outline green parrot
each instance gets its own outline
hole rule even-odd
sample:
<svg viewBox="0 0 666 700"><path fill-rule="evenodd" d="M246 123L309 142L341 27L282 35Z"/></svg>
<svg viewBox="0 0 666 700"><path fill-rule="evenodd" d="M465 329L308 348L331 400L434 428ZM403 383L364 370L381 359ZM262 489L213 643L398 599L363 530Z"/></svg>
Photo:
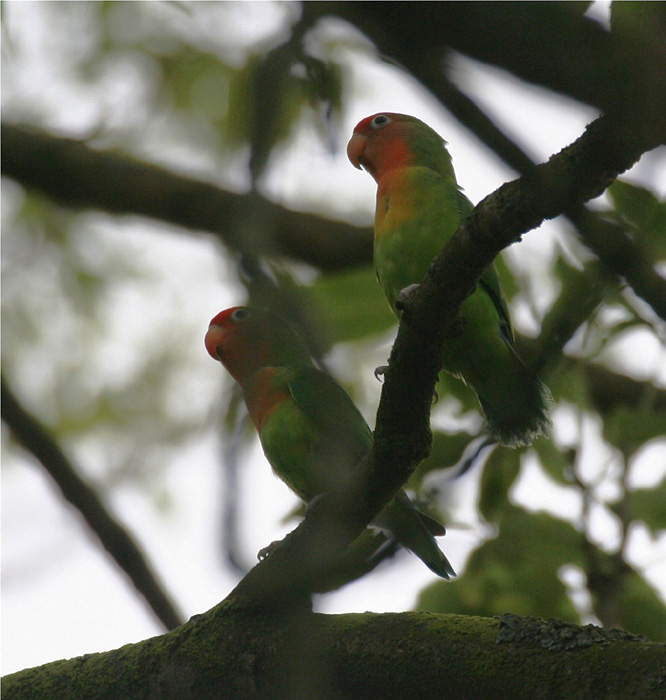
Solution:
<svg viewBox="0 0 666 700"><path fill-rule="evenodd" d="M398 303L401 294L423 279L431 262L474 207L458 186L445 141L432 129L417 118L397 113L381 113L365 118L357 124L347 147L347 155L354 166L368 171L378 184L374 231L374 259L378 279L385 292L394 313L399 317ZM461 306L462 333L445 344L442 368L461 379L475 390L486 418L491 436L503 445L511 447L528 446L540 434L547 435L550 428L548 413L552 401L548 389L527 369L518 356L508 310L497 271L492 266L483 274L475 291Z"/></svg>
<svg viewBox="0 0 666 700"><path fill-rule="evenodd" d="M343 482L372 447L373 439L370 429L347 393L326 373L316 368L303 342L279 316L261 308L235 307L221 312L212 319L205 338L206 349L213 359L219 360L241 387L250 417L259 435L264 452L275 473L305 502ZM446 534L440 523L417 510L403 491L399 491L375 519L372 525L387 533L392 540L412 551L435 573L446 580L456 574L436 542L434 536Z"/></svg>

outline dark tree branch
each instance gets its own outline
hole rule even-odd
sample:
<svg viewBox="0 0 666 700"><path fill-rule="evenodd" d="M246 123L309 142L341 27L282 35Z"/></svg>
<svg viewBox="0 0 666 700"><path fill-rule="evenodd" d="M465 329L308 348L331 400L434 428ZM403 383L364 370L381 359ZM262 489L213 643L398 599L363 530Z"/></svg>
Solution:
<svg viewBox="0 0 666 700"><path fill-rule="evenodd" d="M370 230L323 218L313 214L291 211L256 194L235 194L205 182L170 172L163 168L120 155L96 150L77 140L56 137L15 125L2 124L2 173L66 206L98 209L115 214L142 215L193 230L215 233L230 248L250 253L279 255L303 261L325 271L335 270L370 263L372 258L372 234Z"/></svg>
<svg viewBox="0 0 666 700"><path fill-rule="evenodd" d="M144 555L131 535L110 514L96 493L81 477L42 424L22 407L2 377L1 393L2 407L2 418L18 443L38 460L66 498L81 515L120 569L124 572L167 630L176 628L183 623L180 615L151 570Z"/></svg>
<svg viewBox="0 0 666 700"><path fill-rule="evenodd" d="M78 141L60 138L5 124L2 131L2 172L66 205L78 207L92 207L119 214L140 214L196 230L206 230L217 234L226 245L241 250L264 254L282 255L306 262L327 271L370 263L372 258L372 231L304 213L293 212L253 194L239 195L123 156L96 151ZM577 209L568 213L578 227L582 238L613 271L625 277L637 293L663 318L666 283L642 257L630 240L615 227ZM514 167L527 167L529 160L504 136L481 118L477 110L473 119L486 125L481 128L486 137ZM467 103L466 114L475 111ZM251 226L259 216L261 225ZM456 100L464 102L466 98L459 95Z"/></svg>

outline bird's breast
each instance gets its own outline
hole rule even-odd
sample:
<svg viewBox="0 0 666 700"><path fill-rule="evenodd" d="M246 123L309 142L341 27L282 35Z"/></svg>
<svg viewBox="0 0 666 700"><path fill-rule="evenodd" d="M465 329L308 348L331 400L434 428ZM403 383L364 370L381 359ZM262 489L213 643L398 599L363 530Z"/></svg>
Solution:
<svg viewBox="0 0 666 700"><path fill-rule="evenodd" d="M258 432L260 432L273 412L291 398L288 387L278 380L280 369L275 367L265 367L258 371L245 388L244 395L249 414Z"/></svg>
<svg viewBox="0 0 666 700"><path fill-rule="evenodd" d="M375 218L375 237L381 237L399 229L404 222L412 220L415 213L417 198L417 194L411 185L408 169L391 171L381 178L378 185Z"/></svg>

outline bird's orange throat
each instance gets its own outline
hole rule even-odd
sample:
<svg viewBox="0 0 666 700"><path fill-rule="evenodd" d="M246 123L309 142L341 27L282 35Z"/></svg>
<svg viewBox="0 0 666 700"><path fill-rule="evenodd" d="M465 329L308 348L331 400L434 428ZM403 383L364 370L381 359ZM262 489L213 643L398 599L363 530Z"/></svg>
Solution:
<svg viewBox="0 0 666 700"><path fill-rule="evenodd" d="M378 238L391 233L400 227L402 223L413 219L415 212L415 205L409 181L409 168L400 168L387 171L378 181L378 185L375 215L375 237Z"/></svg>
<svg viewBox="0 0 666 700"><path fill-rule="evenodd" d="M270 415L291 396L287 389L276 380L276 375L280 368L272 367L263 367L244 382L243 389L245 399L249 414L258 432L260 432Z"/></svg>

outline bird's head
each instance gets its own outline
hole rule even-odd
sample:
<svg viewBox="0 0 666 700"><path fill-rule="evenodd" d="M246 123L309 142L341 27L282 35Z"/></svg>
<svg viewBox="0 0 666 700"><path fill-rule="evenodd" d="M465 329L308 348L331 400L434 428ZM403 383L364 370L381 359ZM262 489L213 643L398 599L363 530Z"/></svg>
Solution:
<svg viewBox="0 0 666 700"><path fill-rule="evenodd" d="M412 155L409 143L410 124L420 121L406 115L386 112L372 115L360 121L354 129L353 134L347 146L347 155L351 163L357 168L367 170L376 181L387 171L396 167L404 167L412 161Z"/></svg>
<svg viewBox="0 0 666 700"><path fill-rule="evenodd" d="M221 362L238 383L242 385L251 374L264 367L273 366L289 366L299 363L311 363L310 356L302 341L285 321L279 316L264 308L239 306L226 309L215 316L211 321L205 337L205 347L211 357Z"/></svg>

